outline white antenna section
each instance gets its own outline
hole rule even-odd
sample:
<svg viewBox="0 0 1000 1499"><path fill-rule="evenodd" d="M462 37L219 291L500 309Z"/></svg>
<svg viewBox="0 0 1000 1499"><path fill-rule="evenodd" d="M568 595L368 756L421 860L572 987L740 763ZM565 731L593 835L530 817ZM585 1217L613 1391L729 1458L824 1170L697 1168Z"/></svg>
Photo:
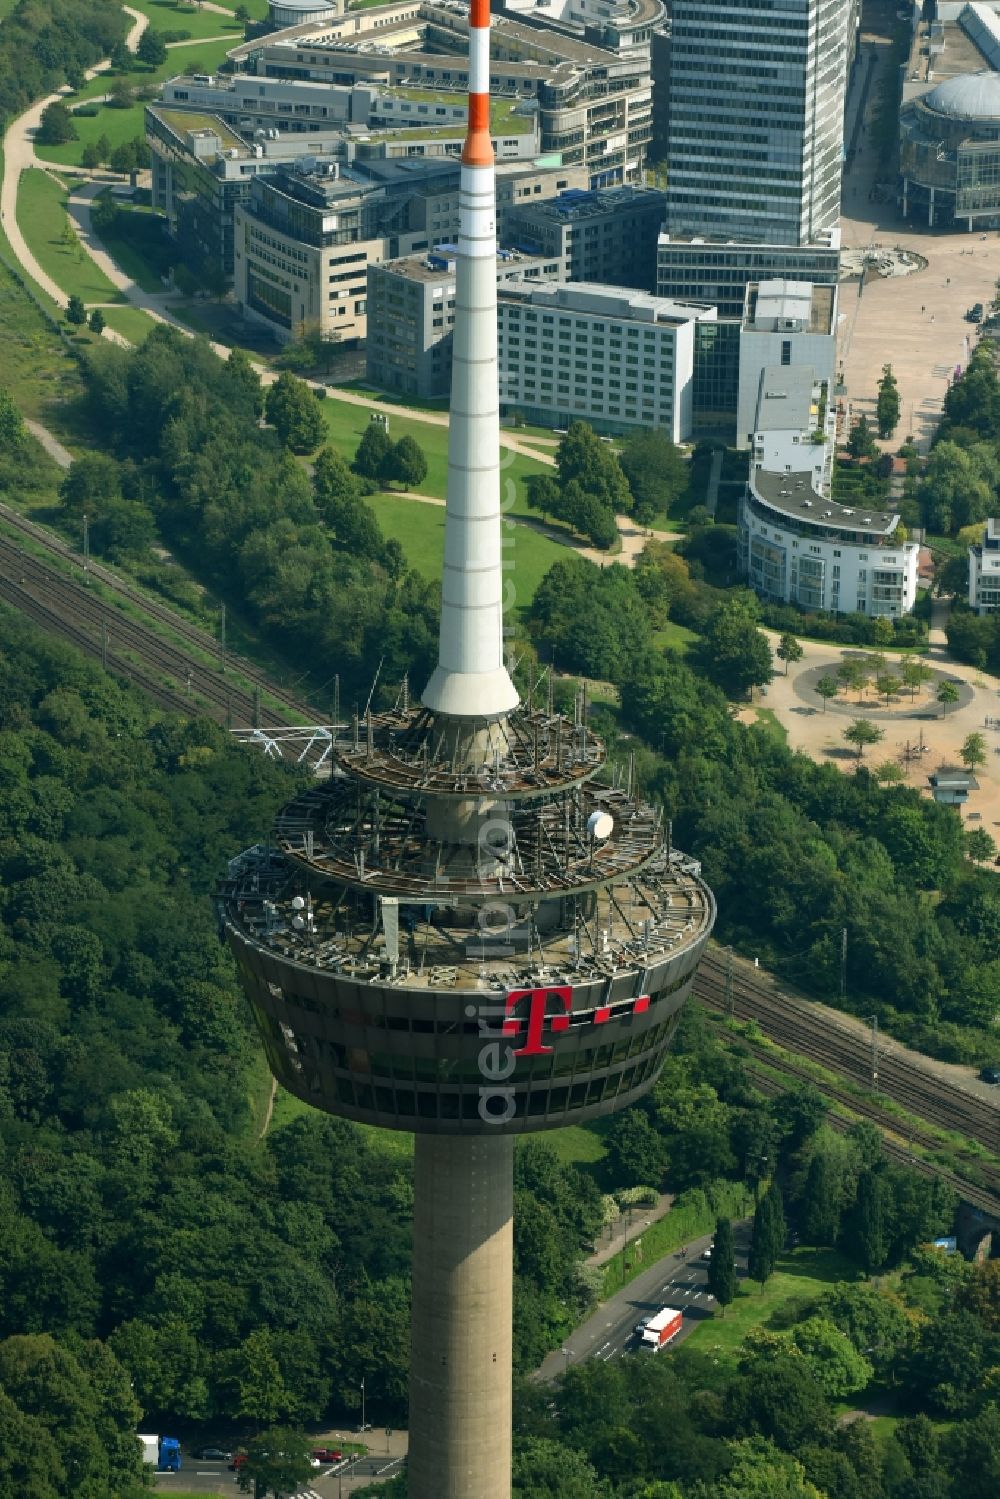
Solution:
<svg viewBox="0 0 1000 1499"><path fill-rule="evenodd" d="M500 498L496 267L496 207L494 155L489 130L489 0L471 0L470 25L469 126L462 154L460 192L445 544L438 664L421 699L430 711L457 718L495 719L514 709L520 700L504 663L502 633L503 583Z"/></svg>

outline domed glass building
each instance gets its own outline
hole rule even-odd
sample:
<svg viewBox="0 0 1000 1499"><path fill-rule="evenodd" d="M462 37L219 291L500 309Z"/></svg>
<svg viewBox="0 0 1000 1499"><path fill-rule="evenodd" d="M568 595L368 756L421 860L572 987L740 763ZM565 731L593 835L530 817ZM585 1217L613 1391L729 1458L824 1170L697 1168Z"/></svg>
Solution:
<svg viewBox="0 0 1000 1499"><path fill-rule="evenodd" d="M1000 75L992 70L952 77L903 107L900 117L901 200L903 215L925 221L929 227L965 227L969 230L1000 227Z"/></svg>
<svg viewBox="0 0 1000 1499"><path fill-rule="evenodd" d="M281 29L306 23L323 20L343 14L346 7L345 0L269 0L269 19L274 26Z"/></svg>

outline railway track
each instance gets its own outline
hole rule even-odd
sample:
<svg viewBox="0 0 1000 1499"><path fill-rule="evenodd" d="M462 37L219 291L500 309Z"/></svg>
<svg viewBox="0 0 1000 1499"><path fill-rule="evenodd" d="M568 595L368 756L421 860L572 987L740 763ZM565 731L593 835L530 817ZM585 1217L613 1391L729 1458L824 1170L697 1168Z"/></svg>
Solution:
<svg viewBox="0 0 1000 1499"><path fill-rule="evenodd" d="M1 504L0 515L4 530L45 549L53 561L49 562L8 535L0 533L0 597L45 629L63 637L91 656L101 657L111 671L134 682L166 708L188 714L195 710L238 728L272 728L315 722L316 712L273 683L259 667L241 657L229 656L230 667L255 687L251 693L205 661L219 654L219 644L211 635L129 585L100 564L90 564L89 575L110 589L123 604L131 604L170 631L173 641L97 596L86 584L78 555L58 538ZM77 577L56 565L55 558L81 570Z"/></svg>
<svg viewBox="0 0 1000 1499"><path fill-rule="evenodd" d="M809 1003L757 978L752 978L735 965L732 980L733 1013L740 1018L757 1020L765 1034L794 1052L817 1061L863 1087L872 1087L872 1057L870 1041L830 1022L829 1015L816 1011ZM993 1154L1000 1156L1000 1109L908 1060L889 1044L878 1051L878 1089L913 1114L943 1129L955 1131L977 1142ZM703 958L693 990L708 1007L725 1011L728 1006L727 967L725 959L712 951Z"/></svg>

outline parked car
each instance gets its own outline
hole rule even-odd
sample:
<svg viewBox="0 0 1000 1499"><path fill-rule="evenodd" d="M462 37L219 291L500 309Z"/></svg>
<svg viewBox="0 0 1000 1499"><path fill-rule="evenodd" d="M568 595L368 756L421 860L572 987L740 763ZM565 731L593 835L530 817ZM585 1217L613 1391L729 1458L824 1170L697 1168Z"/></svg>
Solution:
<svg viewBox="0 0 1000 1499"><path fill-rule="evenodd" d="M1000 1067L996 1066L988 1066L981 1069L979 1076L984 1082L995 1085L1000 1083Z"/></svg>
<svg viewBox="0 0 1000 1499"><path fill-rule="evenodd" d="M702 1261L711 1261L714 1246L710 1246L702 1251L700 1257Z"/></svg>
<svg viewBox="0 0 1000 1499"><path fill-rule="evenodd" d="M233 1457L232 1452L213 1446L205 1446L194 1452L194 1457L200 1460L223 1461L231 1464Z"/></svg>
<svg viewBox="0 0 1000 1499"><path fill-rule="evenodd" d="M329 1463L343 1461L343 1453L341 1450L322 1447L317 1449L313 1449L310 1456L321 1463Z"/></svg>

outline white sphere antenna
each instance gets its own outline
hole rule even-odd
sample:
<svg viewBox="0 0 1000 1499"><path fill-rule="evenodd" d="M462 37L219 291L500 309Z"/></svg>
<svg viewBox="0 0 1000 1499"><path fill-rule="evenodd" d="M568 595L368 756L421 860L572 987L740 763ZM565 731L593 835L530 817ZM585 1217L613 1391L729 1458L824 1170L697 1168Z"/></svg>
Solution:
<svg viewBox="0 0 1000 1499"><path fill-rule="evenodd" d="M614 820L612 815L606 811L596 810L589 817L587 823L587 830L589 835L594 841L601 842L606 840L614 830Z"/></svg>

